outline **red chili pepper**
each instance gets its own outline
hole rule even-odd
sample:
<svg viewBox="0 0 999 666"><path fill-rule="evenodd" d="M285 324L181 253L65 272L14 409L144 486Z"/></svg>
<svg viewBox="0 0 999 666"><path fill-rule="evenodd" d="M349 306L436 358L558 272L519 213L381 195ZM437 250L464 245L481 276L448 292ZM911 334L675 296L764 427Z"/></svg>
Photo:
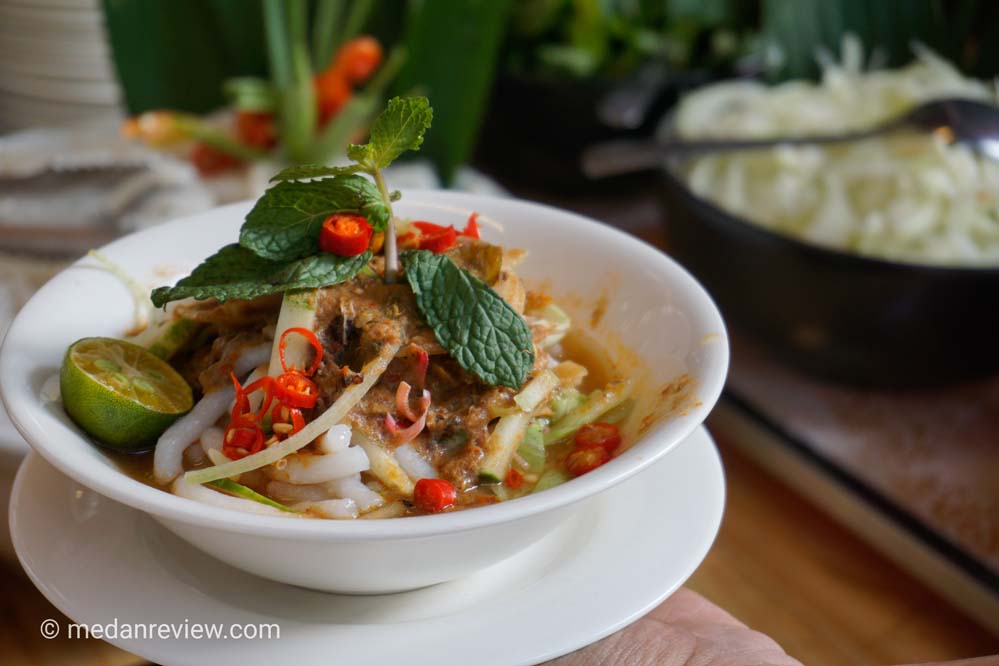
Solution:
<svg viewBox="0 0 999 666"><path fill-rule="evenodd" d="M264 446L264 434L259 425L251 421L242 420L230 423L225 432L222 453L233 460L237 460L260 451Z"/></svg>
<svg viewBox="0 0 999 666"><path fill-rule="evenodd" d="M297 372L286 372L276 378L273 384L275 397L285 406L292 408L309 409L315 406L319 396L318 387L307 377Z"/></svg>
<svg viewBox="0 0 999 666"><path fill-rule="evenodd" d="M417 221L412 224L422 232L418 242L418 249L429 250L436 254L442 253L455 245L457 240L457 232L453 226L444 227L433 223L422 221Z"/></svg>
<svg viewBox="0 0 999 666"><path fill-rule="evenodd" d="M565 462L565 466L568 471L575 476L580 476L595 469L608 461L610 457L605 448L599 447L577 449L568 455Z"/></svg>
<svg viewBox="0 0 999 666"><path fill-rule="evenodd" d="M374 230L370 223L361 215L349 213L337 213L329 217L324 221L319 241L319 246L322 251L346 257L350 257L360 255L368 249Z"/></svg>
<svg viewBox="0 0 999 666"><path fill-rule="evenodd" d="M305 427L305 423L304 418L300 410L292 407L289 412L293 427L292 434L297 433Z"/></svg>
<svg viewBox="0 0 999 666"><path fill-rule="evenodd" d="M277 140L273 115L268 113L237 111L236 116L236 132L241 142L250 147L268 149L274 146Z"/></svg>
<svg viewBox="0 0 999 666"><path fill-rule="evenodd" d="M577 449L602 448L612 455L622 441L617 425L600 422L583 425L577 432L574 438L574 444Z"/></svg>
<svg viewBox="0 0 999 666"><path fill-rule="evenodd" d="M212 177L240 166L243 164L240 160L207 144L199 142L192 147L189 159L202 177Z"/></svg>
<svg viewBox="0 0 999 666"><path fill-rule="evenodd" d="M522 486L524 481L523 475L517 470L511 467L505 479L506 485L512 489L516 489Z"/></svg>
<svg viewBox="0 0 999 666"><path fill-rule="evenodd" d="M477 222L478 214L477 212L472 212L464 229L462 230L461 235L475 239L480 239L480 234Z"/></svg>
<svg viewBox="0 0 999 666"><path fill-rule="evenodd" d="M279 341L279 356L282 369L286 372L297 372L306 376L311 376L319 369L323 356L323 349L322 345L314 333L306 328L298 327L293 327L287 329L283 332ZM292 333L300 335L314 348L314 358L312 363L306 370L300 370L294 367L289 367L286 362L285 353L287 342L287 336Z"/></svg>
<svg viewBox="0 0 999 666"><path fill-rule="evenodd" d="M413 497L414 503L419 509L431 513L437 513L453 506L456 500L456 491L453 485L444 479L425 478L420 480L415 484Z"/></svg>

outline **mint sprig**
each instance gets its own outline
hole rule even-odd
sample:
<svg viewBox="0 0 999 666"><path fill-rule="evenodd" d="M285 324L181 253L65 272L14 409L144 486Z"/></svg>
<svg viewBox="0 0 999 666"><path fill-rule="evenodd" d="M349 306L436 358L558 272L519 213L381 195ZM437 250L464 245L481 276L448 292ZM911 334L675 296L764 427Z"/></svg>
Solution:
<svg viewBox="0 0 999 666"><path fill-rule="evenodd" d="M240 233L240 245L264 258L277 261L287 261L311 256L318 252L318 240L324 220L335 213L351 212L363 215L377 231L384 231L392 212L372 182L358 175L348 175L316 182L282 182L265 192L247 216Z"/></svg>
<svg viewBox="0 0 999 666"><path fill-rule="evenodd" d="M151 300L157 308L171 301L186 298L204 299L215 298L222 302L232 299L251 299L296 289L318 288L350 279L366 266L371 257L370 251L355 257L345 257L324 253L289 261L274 261L260 257L241 245L229 244L200 264L190 275L171 287L161 287L152 291Z"/></svg>
<svg viewBox="0 0 999 666"><path fill-rule="evenodd" d="M391 221L391 202L397 198L386 186L381 170L389 165L404 152L418 150L433 120L433 112L426 97L397 97L390 100L386 109L373 121L368 144L351 144L347 150L348 157L355 161L355 165L343 166L306 165L286 169L276 175L272 180L280 182L330 178L333 182L363 172L372 177L383 202L390 212L389 221L385 229L385 280L393 283L398 272L398 259L395 229Z"/></svg>
<svg viewBox="0 0 999 666"><path fill-rule="evenodd" d="M532 335L523 318L504 300L482 281L458 266L448 256L424 250L404 252L402 259L406 277L416 297L417 305L439 342L462 367L490 385L501 385L516 389L522 386L534 364L535 359Z"/></svg>

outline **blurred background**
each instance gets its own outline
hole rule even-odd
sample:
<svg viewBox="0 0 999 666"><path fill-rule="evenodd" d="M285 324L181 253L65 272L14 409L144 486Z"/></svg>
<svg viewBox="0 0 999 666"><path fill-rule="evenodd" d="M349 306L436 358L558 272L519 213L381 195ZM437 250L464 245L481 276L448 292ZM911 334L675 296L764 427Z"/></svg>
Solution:
<svg viewBox="0 0 999 666"><path fill-rule="evenodd" d="M999 620L999 260L999 3L979 0L0 0L0 333L38 285L75 258L125 233L229 202L258 197L275 171L292 163L338 163L391 95L426 94L434 109L434 124L421 151L386 175L394 187L448 187L539 200L581 212L657 245L691 270L716 298L731 329L735 356L726 395L709 424L721 446L729 478L729 509L716 548L690 584L809 664L887 663L968 657L997 651ZM35 620L53 612L23 578L7 545L8 570L0 573L14 601L0 616L0 663L134 663L104 644L51 643L39 652ZM25 446L0 410L0 494L5 498ZM890 124L890 131L833 146L789 140L872 130ZM718 141L773 139L754 150L719 150Z"/></svg>

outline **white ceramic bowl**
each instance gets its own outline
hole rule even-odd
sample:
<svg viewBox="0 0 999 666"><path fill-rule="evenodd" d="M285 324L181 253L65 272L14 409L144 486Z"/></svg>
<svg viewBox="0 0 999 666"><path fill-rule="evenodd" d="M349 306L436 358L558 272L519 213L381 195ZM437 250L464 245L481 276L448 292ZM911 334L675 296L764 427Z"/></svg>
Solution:
<svg viewBox="0 0 999 666"><path fill-rule="evenodd" d="M353 593L378 593L417 588L465 575L508 557L543 537L586 499L630 477L664 455L702 423L721 392L728 364L728 342L722 319L708 295L686 271L662 253L625 234L575 214L515 200L433 191L408 191L394 209L402 216L462 226L473 209L485 217L484 238L531 252L518 271L529 285L544 286L580 322L590 322L593 309L602 301L603 314L594 330L613 350L620 350L619 371L639 378L641 399L624 429L636 438L633 447L597 470L549 491L503 503L449 514L373 521L298 520L245 514L199 504L150 487L122 473L67 417L59 404L43 400L43 384L57 372L67 345L84 336L120 336L132 322L133 304L126 287L91 261L82 260L48 282L18 314L0 351L0 392L15 425L32 447L69 477L113 499L146 512L180 537L225 562L267 578L315 589ZM188 270L201 259L235 238L249 204L242 202L125 237L101 250L133 275L154 284ZM663 388L687 372L692 393L679 400ZM487 225L490 219L503 225L502 232Z"/></svg>

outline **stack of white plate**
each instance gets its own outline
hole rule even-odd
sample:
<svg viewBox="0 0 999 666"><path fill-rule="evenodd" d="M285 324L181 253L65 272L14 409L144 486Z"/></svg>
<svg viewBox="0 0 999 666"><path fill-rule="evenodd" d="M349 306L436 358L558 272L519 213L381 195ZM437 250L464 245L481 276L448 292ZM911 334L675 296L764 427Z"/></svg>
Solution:
<svg viewBox="0 0 999 666"><path fill-rule="evenodd" d="M121 115L121 94L113 66L100 0L0 0L0 133L38 126L57 126L74 125Z"/></svg>

